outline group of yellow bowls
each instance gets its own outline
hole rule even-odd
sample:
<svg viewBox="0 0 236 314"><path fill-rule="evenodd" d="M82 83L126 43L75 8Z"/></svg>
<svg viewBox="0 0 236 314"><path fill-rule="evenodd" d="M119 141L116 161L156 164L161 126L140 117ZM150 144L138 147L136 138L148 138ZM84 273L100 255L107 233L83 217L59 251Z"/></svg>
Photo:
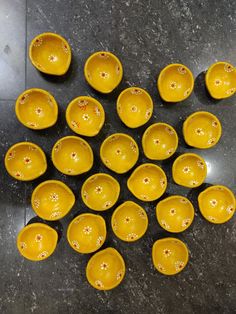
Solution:
<svg viewBox="0 0 236 314"><path fill-rule="evenodd" d="M30 58L33 64L39 71L53 75L64 75L69 68L71 61L71 50L67 41L61 36L51 33L38 34L32 41L29 51ZM17 99L15 109L17 118L24 126L36 130L48 128L57 123L58 107L55 98L45 90L33 88L22 93ZM32 193L31 201L32 207L36 214L43 219L51 221L60 219L69 213L75 202L75 197L71 189L61 181L47 180L38 185ZM89 171L93 164L93 152L88 142L79 136L67 136L58 140L53 147L51 155L54 166L61 172L67 175L78 175ZM69 225L67 231L67 239L70 246L78 253L92 253L100 249L106 240L107 232L105 220L99 214L85 213L74 218ZM5 157L5 165L9 174L16 179L27 181L35 179L44 173L47 168L46 156L40 147L30 142L20 142L10 147ZM90 284L98 290L109 290L119 285L125 274L125 263L120 253L113 248L106 248L94 254L87 264L86 275ZM99 133L105 121L105 114L102 104L92 97L80 96L70 102L66 111L66 119L70 128L78 135L92 137ZM91 55L85 63L84 72L86 80L93 88L102 93L109 93L119 85L123 75L122 64L116 56L109 52L98 52ZM100 148L100 158L107 168L119 174L126 173L135 166L139 156L139 147L132 137L123 133L115 133L105 139ZM57 245L58 235L54 229L43 223L32 223L23 228L18 235L17 244L18 249L25 258L34 261L44 260L53 253ZM127 181L127 187L136 198L145 202L158 200L164 193L167 186L167 177L162 168L153 163L145 163L134 169ZM137 128L148 122L153 112L153 100L146 90L138 87L130 87L121 92L117 100L117 113L123 123L130 128ZM111 220L112 231L120 240L131 242L140 239L146 232L148 225L148 218L145 210L134 201L125 201L114 210ZM191 114L183 123L183 135L187 145L201 149L213 147L221 138L221 124L217 117L211 113L202 111ZM86 206L95 211L105 211L114 206L118 200L120 192L119 182L110 175L103 173L91 175L81 187L81 197ZM185 231L194 220L194 209L192 204L185 196L173 195L160 200L156 206L156 218L161 227L170 232L176 233ZM227 221L233 216L236 204L234 194L227 187L215 185L208 188L199 194L198 202L201 213L211 223L222 223ZM161 98L168 102L177 102L186 99L192 92L194 85L193 75L187 67L181 64L171 64L164 68L159 75L157 85ZM142 146L145 156L151 160L163 160L169 158L176 152L178 145L178 135L173 127L165 123L156 123L149 126L145 131L142 138ZM158 240L153 244L152 255L155 268L160 272L167 275L178 274L188 263L188 250L186 245L176 238L170 237ZM176 158L172 167L172 175L175 182L180 185L191 188L199 187L206 178L207 166L203 158L197 154L185 153ZM206 85L211 96L217 99L229 97L236 92L236 69L227 62L217 62L209 68L206 75Z"/></svg>

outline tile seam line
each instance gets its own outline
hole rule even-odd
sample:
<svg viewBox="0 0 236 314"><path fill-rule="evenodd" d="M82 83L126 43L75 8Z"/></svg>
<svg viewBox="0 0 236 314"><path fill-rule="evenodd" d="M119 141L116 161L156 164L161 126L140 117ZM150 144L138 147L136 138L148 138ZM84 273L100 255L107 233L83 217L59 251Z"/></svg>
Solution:
<svg viewBox="0 0 236 314"><path fill-rule="evenodd" d="M25 89L26 91L27 81L27 16L28 6L28 2L29 1L25 0Z"/></svg>

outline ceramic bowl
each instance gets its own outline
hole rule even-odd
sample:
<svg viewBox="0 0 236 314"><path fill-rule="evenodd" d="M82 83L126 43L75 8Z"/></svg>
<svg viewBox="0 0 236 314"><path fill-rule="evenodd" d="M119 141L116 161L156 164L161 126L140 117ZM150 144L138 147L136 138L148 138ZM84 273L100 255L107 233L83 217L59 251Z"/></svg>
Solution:
<svg viewBox="0 0 236 314"><path fill-rule="evenodd" d="M71 61L71 50L69 45L67 41L61 36L54 33L42 33L35 37L32 41L30 45L29 52L29 56L32 63L38 70L44 73L54 75L64 75L68 71Z"/></svg>
<svg viewBox="0 0 236 314"><path fill-rule="evenodd" d="M137 87L131 87L122 91L117 100L117 112L121 120L127 127L132 128L136 128L141 126L145 124L151 118L153 110L153 102L151 97L148 92L141 88Z"/></svg>
<svg viewBox="0 0 236 314"><path fill-rule="evenodd" d="M103 51L99 51L91 55L87 60L84 67L84 74L87 81L89 85L93 87L96 90L102 93L109 93L113 91L117 87L121 81L123 74L123 70L122 65L119 59L112 53Z"/></svg>
<svg viewBox="0 0 236 314"><path fill-rule="evenodd" d="M87 265L86 270L86 275L87 279L91 286L99 290L110 290L116 287L120 284L124 277L125 273L125 264L122 256L116 249L109 247L94 254L90 259Z"/></svg>
<svg viewBox="0 0 236 314"><path fill-rule="evenodd" d="M194 84L194 80L192 72L183 64L170 64L163 69L159 75L157 84L160 95L163 100L167 102L179 102L184 100L189 97L193 90Z"/></svg>
<svg viewBox="0 0 236 314"><path fill-rule="evenodd" d="M89 213L85 213L80 215L73 219L69 225L67 232L67 238L70 245L74 250L80 253L90 253L94 252L100 248L105 241L106 237L106 225L105 220L101 216Z"/></svg>
<svg viewBox="0 0 236 314"><path fill-rule="evenodd" d="M165 230L176 233L185 231L189 227L193 221L194 217L194 209L192 203L185 197L178 195L174 195L164 199L157 204L156 209L156 215L158 222Z"/></svg>
<svg viewBox="0 0 236 314"><path fill-rule="evenodd" d="M176 238L162 238L164 239L157 240L154 244L152 250L152 255L153 263L156 269L161 273L165 275L174 275L182 271L188 263L189 255L187 246L180 240Z"/></svg>
<svg viewBox="0 0 236 314"><path fill-rule="evenodd" d="M28 181L33 180L44 174L47 168L47 162L46 157L42 149L37 145L33 143L29 142L20 142L10 147L6 154L5 159L5 166L8 173L14 178L18 180L24 181Z"/></svg>
<svg viewBox="0 0 236 314"><path fill-rule="evenodd" d="M93 152L89 144L83 139L79 137L75 136L67 136L58 140L55 144L52 150L52 160L55 167L61 172L68 175L78 175L84 173L88 171L92 168L93 162Z"/></svg>
<svg viewBox="0 0 236 314"><path fill-rule="evenodd" d="M139 166L135 169L129 178L127 182L128 188L133 195L137 198L143 201L153 201L157 199L163 195L166 189L167 185L167 178L165 172L158 166L154 164L150 163L146 163Z"/></svg>
<svg viewBox="0 0 236 314"><path fill-rule="evenodd" d="M75 202L75 197L73 193L69 187L61 181L55 180L49 180L43 182L37 186L34 190L32 194L31 201L32 207L36 214L43 219L48 220L57 220L63 218L70 211L73 206Z"/></svg>
<svg viewBox="0 0 236 314"><path fill-rule="evenodd" d="M56 123L58 116L58 106L53 96L48 92L41 89L33 88L23 92L17 99L15 109L16 115L19 121L25 126L31 129L39 130L48 128L52 126Z"/></svg>
<svg viewBox="0 0 236 314"><path fill-rule="evenodd" d="M220 185L217 185L209 187L199 194L198 199L198 203L201 213L205 219L212 223L218 224L225 223L233 217L235 210L236 204L235 197L232 191L226 187Z"/></svg>
<svg viewBox="0 0 236 314"><path fill-rule="evenodd" d="M100 155L101 159L105 166L115 172L120 174L125 173L131 169L136 163L138 159L139 155L139 149L137 144L133 138L126 134L120 133L115 133L106 138L102 144L100 150Z"/></svg>
<svg viewBox="0 0 236 314"><path fill-rule="evenodd" d="M183 125L183 133L185 141L187 144L193 147L203 149L213 147L219 140L221 136L222 130L220 122L216 116L208 112L200 111L201 112L196 112L190 115L185 121Z"/></svg>
<svg viewBox="0 0 236 314"><path fill-rule="evenodd" d="M175 152L178 146L178 135L173 127L165 123L155 123L148 127L144 133L142 139L142 145L144 153L146 157L152 160L163 160L168 158L172 156Z"/></svg>
<svg viewBox="0 0 236 314"><path fill-rule="evenodd" d="M98 173L89 177L84 183L82 187L81 192L82 199L87 207L93 210L100 211L104 211L110 208L117 202L120 192L120 186L117 180L111 176L107 174L103 173Z"/></svg>
<svg viewBox="0 0 236 314"><path fill-rule="evenodd" d="M236 89L236 70L234 66L227 62L218 62L213 64L212 64L207 71L205 79L207 88L211 96L216 99L220 99L227 98L231 96L235 93Z"/></svg>
<svg viewBox="0 0 236 314"><path fill-rule="evenodd" d="M96 136L99 132L104 124L105 118L105 113L103 107L100 102L95 99L91 97L85 96L80 96L71 101L67 108L66 113L66 119L69 126L74 132L80 135L89 136Z"/></svg>
<svg viewBox="0 0 236 314"><path fill-rule="evenodd" d="M39 261L43 260L47 258L55 251L58 239L58 235L56 231L52 228L45 224L41 223L32 223L23 228L19 233L17 239L17 247L21 255L26 258L32 261Z"/></svg>
<svg viewBox="0 0 236 314"><path fill-rule="evenodd" d="M111 222L113 231L117 237L124 241L131 242L135 241L141 238L145 233L147 229L148 225L148 218L146 212L142 207L135 203L131 201L127 201L122 204L116 208L116 209L113 213Z"/></svg>
<svg viewBox="0 0 236 314"><path fill-rule="evenodd" d="M203 158L199 155L190 153L186 153L179 156L174 162L172 168L172 175L175 182L176 183L183 186L191 188L197 187L201 185L204 181L206 177L207 173L207 166Z"/></svg>

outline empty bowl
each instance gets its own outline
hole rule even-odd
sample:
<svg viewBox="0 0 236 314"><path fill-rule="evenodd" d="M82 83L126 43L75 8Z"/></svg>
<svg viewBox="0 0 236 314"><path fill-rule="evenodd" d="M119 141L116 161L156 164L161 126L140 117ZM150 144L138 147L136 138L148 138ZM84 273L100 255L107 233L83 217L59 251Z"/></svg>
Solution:
<svg viewBox="0 0 236 314"><path fill-rule="evenodd" d="M90 253L94 252L100 248L103 244L106 238L106 225L105 220L101 216L89 213L85 213L80 215L73 219L69 225L67 232L67 238L70 245L74 250L80 253Z"/></svg>
<svg viewBox="0 0 236 314"><path fill-rule="evenodd" d="M159 224L167 231L176 233L178 232L182 232L190 226L193 221L194 217L194 209L192 203L185 197L178 195L174 195L164 199L157 204L156 209L156 216Z"/></svg>
<svg viewBox="0 0 236 314"><path fill-rule="evenodd" d="M176 183L183 186L191 188L197 187L201 185L204 181L206 177L207 173L207 167L205 162L203 158L199 155L190 153L186 153L179 156L174 162L172 168L172 175L175 182Z"/></svg>
<svg viewBox="0 0 236 314"><path fill-rule="evenodd" d="M55 144L52 150L52 160L55 167L61 172L68 175L78 175L88 171L92 168L93 162L93 152L89 144L83 139L79 137L75 136L67 136L58 140Z"/></svg>
<svg viewBox="0 0 236 314"><path fill-rule="evenodd" d="M42 149L37 145L33 143L29 142L20 142L10 147L6 154L5 159L5 166L8 173L14 178L18 180L24 181L28 181L33 180L44 174L47 168L47 162L46 157Z"/></svg>
<svg viewBox="0 0 236 314"><path fill-rule="evenodd" d="M69 126L74 132L80 135L89 136L94 136L98 134L102 127L104 123L105 119L105 113L103 107L100 102L95 99L91 97L85 96L80 96L71 101L67 108L66 113L66 119Z"/></svg>
<svg viewBox="0 0 236 314"><path fill-rule="evenodd" d="M58 235L56 231L52 228L45 224L41 223L32 223L23 228L19 233L17 239L17 247L21 255L26 258L32 261L39 261L43 260L47 258L55 251L58 239Z"/></svg>
<svg viewBox="0 0 236 314"><path fill-rule="evenodd" d="M120 186L117 180L111 176L107 174L103 173L98 173L89 177L84 183L82 187L81 192L82 199L87 207L93 210L100 211L104 211L110 208L117 202L120 192Z"/></svg>
<svg viewBox="0 0 236 314"><path fill-rule="evenodd" d="M142 207L135 203L131 201L127 201L122 204L116 208L116 209L113 213L111 222L113 231L117 237L124 241L131 242L135 241L141 238L145 233L147 229L148 225L148 219L147 215L145 211Z"/></svg>
<svg viewBox="0 0 236 314"><path fill-rule="evenodd" d="M37 186L34 190L32 194L31 201L32 207L36 214L43 219L48 220L57 220L63 218L70 211L73 206L75 202L75 197L73 193L69 187L61 181L55 180L49 180L43 182Z"/></svg>
<svg viewBox="0 0 236 314"><path fill-rule="evenodd" d="M136 128L141 126L145 124L151 118L153 110L153 102L151 97L148 92L141 88L137 87L131 87L122 91L117 100L117 112L121 120L127 127L132 128Z"/></svg>
<svg viewBox="0 0 236 314"><path fill-rule="evenodd" d="M182 271L188 263L189 255L187 246L180 240L176 238L162 238L164 239L157 240L154 244L152 250L152 255L153 263L156 269L161 273L165 275L174 275Z"/></svg>
<svg viewBox="0 0 236 314"><path fill-rule="evenodd" d="M192 114L186 119L183 125L183 133L185 141L187 144L193 147L202 149L207 148L213 147L219 140L221 136L222 131L220 122L216 116L208 112L200 111Z"/></svg>
<svg viewBox="0 0 236 314"><path fill-rule="evenodd" d="M115 133L106 138L103 142L100 149L100 155L101 159L105 166L117 173L121 174L125 173L131 169L136 163L138 159L139 153L139 149L137 144L134 139L130 136L126 134L120 133Z"/></svg>
<svg viewBox="0 0 236 314"><path fill-rule="evenodd" d="M170 64L163 69L159 75L157 84L160 95L163 100L167 102L179 102L184 100L189 97L193 90L194 84L194 80L192 72L183 64Z"/></svg>
<svg viewBox="0 0 236 314"><path fill-rule="evenodd" d="M128 188L133 195L137 198L143 201L153 201L157 199L163 195L166 189L167 185L167 178L165 172L159 166L150 163L146 163L139 166L135 169L129 178L127 182Z"/></svg>
<svg viewBox="0 0 236 314"><path fill-rule="evenodd" d="M100 290L110 290L116 287L120 284L124 277L125 273L125 264L122 256L116 249L109 247L94 254L90 259L87 265L86 270L86 276L88 281L93 288Z"/></svg>
<svg viewBox="0 0 236 314"><path fill-rule="evenodd" d="M220 185L217 185L209 187L199 194L198 198L198 202L201 213L205 219L212 223L218 224L226 222L232 218L234 214L236 205L235 197L232 191L226 187Z"/></svg>
<svg viewBox="0 0 236 314"><path fill-rule="evenodd" d="M165 123L155 123L148 127L144 133L142 139L142 145L144 153L146 157L152 160L163 160L168 158L172 156L175 152L178 146L178 135L173 127Z"/></svg>
<svg viewBox="0 0 236 314"><path fill-rule="evenodd" d="M227 62L218 62L213 64L212 64L207 71L205 79L207 88L211 96L216 99L220 99L227 98L231 96L235 93L236 89L236 70L234 66Z"/></svg>
<svg viewBox="0 0 236 314"><path fill-rule="evenodd" d="M93 87L96 90L102 93L109 93L113 91L117 87L121 81L123 74L122 64L118 58L113 54L109 52L100 51L91 55L87 60L84 67L84 74L87 81L89 85Z"/></svg>
<svg viewBox="0 0 236 314"><path fill-rule="evenodd" d="M64 75L69 68L71 61L71 50L69 45L67 41L61 36L54 33L42 33L35 37L31 42L29 50L29 56L32 63L38 70L44 73L54 75Z"/></svg>

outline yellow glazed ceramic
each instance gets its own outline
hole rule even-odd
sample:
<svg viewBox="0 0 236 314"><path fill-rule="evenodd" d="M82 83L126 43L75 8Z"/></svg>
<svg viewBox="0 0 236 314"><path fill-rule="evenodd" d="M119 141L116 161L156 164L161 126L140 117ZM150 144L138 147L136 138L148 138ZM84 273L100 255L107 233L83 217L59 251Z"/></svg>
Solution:
<svg viewBox="0 0 236 314"><path fill-rule="evenodd" d="M124 124L130 128L136 128L141 126L145 124L150 118L152 114L153 110L153 102L151 97L144 89L137 87L131 87L122 91L118 98L117 103L117 112L120 118Z"/></svg>
<svg viewBox="0 0 236 314"><path fill-rule="evenodd" d="M192 72L184 65L180 64L170 64L163 69L160 74L158 78L158 82L157 84L160 95L163 100L169 102L179 102L184 100L189 97L193 90L194 84L194 80Z"/></svg>
<svg viewBox="0 0 236 314"><path fill-rule="evenodd" d="M156 216L159 224L166 230L170 232L175 232L173 233L181 232L187 229L191 224L194 218L194 209L192 203L185 197L178 195L174 195L164 199L157 204L156 209Z"/></svg>
<svg viewBox="0 0 236 314"><path fill-rule="evenodd" d="M94 252L100 248L103 244L106 238L106 227L105 220L101 216L88 213L82 214L76 217L69 225L67 232L67 238L70 245L74 250L80 253L90 253Z"/></svg>
<svg viewBox="0 0 236 314"><path fill-rule="evenodd" d="M192 114L186 119L183 125L183 130L184 138L187 144L194 147L202 149L207 148L213 147L219 140L221 136L222 131L220 122L216 116L208 112L200 111Z"/></svg>
<svg viewBox="0 0 236 314"><path fill-rule="evenodd" d="M93 88L102 93L109 93L113 91L117 87L121 81L123 74L123 70L122 65L119 59L112 53L103 51L99 51L91 55L87 60L85 64L84 70L84 74L87 81Z"/></svg>
<svg viewBox="0 0 236 314"><path fill-rule="evenodd" d="M106 210L110 208L115 204L118 199L120 192L120 186L117 180L111 176L107 174L103 173L97 173L88 178L84 183L81 190L81 195L83 200L87 207L94 210L98 211L102 211Z"/></svg>
<svg viewBox="0 0 236 314"><path fill-rule="evenodd" d="M45 224L41 223L32 223L23 228L18 235L17 240L17 247L20 253L26 258L33 261L40 261L45 259L49 257L53 253L55 249L57 244L58 236L57 232L52 228Z"/></svg>
<svg viewBox="0 0 236 314"><path fill-rule="evenodd" d="M120 133L116 133L106 138L102 144L100 149L100 153L101 159L105 166L117 173L121 174L125 173L131 169L136 163L138 159L139 153L139 149L137 144L133 138L126 134Z"/></svg>
<svg viewBox="0 0 236 314"><path fill-rule="evenodd" d="M154 164L150 163L146 163L139 166L135 169L129 178L127 182L128 188L134 196L143 201L153 201L159 198L165 192L167 185L167 180L165 172L158 166Z"/></svg>
<svg viewBox="0 0 236 314"><path fill-rule="evenodd" d="M34 88L25 91L17 98L15 109L16 115L19 121L25 126L29 128L38 130L47 128L52 126L56 123L58 115L58 106L54 98L50 93L46 91L41 89Z"/></svg>
<svg viewBox="0 0 236 314"><path fill-rule="evenodd" d="M198 198L198 202L200 210L204 218L208 220L209 222L217 224L224 223L231 219L234 215L236 204L235 197L231 190L224 186L216 185L208 188L199 194Z"/></svg>
<svg viewBox="0 0 236 314"><path fill-rule="evenodd" d="M69 45L67 41L62 37L54 33L42 33L35 37L32 41L30 45L29 52L29 56L32 63L38 70L44 73L54 75L64 75L67 71L70 65L71 61L71 50Z"/></svg>
<svg viewBox="0 0 236 314"><path fill-rule="evenodd" d="M120 284L124 277L125 273L125 264L122 256L116 249L109 247L94 254L90 259L87 265L86 270L86 275L87 279L91 286L99 290L108 290L112 289L116 287Z"/></svg>
<svg viewBox="0 0 236 314"><path fill-rule="evenodd" d="M71 101L67 108L66 113L66 119L69 126L75 133L86 136L94 136L98 134L104 123L105 119L105 113L103 108L101 104L95 99L91 97L85 96L80 96Z"/></svg>
<svg viewBox="0 0 236 314"><path fill-rule="evenodd" d="M127 201L117 207L112 216L112 227L113 231L117 237L124 241L131 242L135 241L141 238L145 233L147 229L148 225L148 219L147 215L145 211L142 207L135 203L131 201Z"/></svg>
<svg viewBox="0 0 236 314"><path fill-rule="evenodd" d="M183 186L191 188L200 186L204 181L206 177L207 173L207 167L205 162L203 158L200 156L196 154L187 153L179 156L174 162L172 168L172 175L175 182L176 183Z"/></svg>
<svg viewBox="0 0 236 314"><path fill-rule="evenodd" d="M236 70L234 66L226 62L218 62L211 65L206 74L205 81L206 79L206 85L209 92L212 97L216 99L220 99L227 98L231 96L235 93L236 89Z"/></svg>
<svg viewBox="0 0 236 314"><path fill-rule="evenodd" d="M58 140L55 144L52 150L52 160L55 167L61 172L68 175L77 175L81 174L90 170L93 164L93 152L89 144L83 139L79 137L75 136L67 136Z"/></svg>
<svg viewBox="0 0 236 314"><path fill-rule="evenodd" d="M184 269L188 262L189 257L188 248L183 242L176 238L162 238L164 239L157 240L154 244L152 250L152 257L155 268L161 273L165 275L174 275L180 272Z"/></svg>
<svg viewBox="0 0 236 314"><path fill-rule="evenodd" d="M168 124L162 123L155 123L148 127L144 133L142 139L142 145L145 156L150 159L155 160L163 160L168 158L174 154L178 146L178 136L174 128Z"/></svg>
<svg viewBox="0 0 236 314"><path fill-rule="evenodd" d="M43 219L48 220L57 220L62 218L70 211L73 206L75 202L75 197L73 193L69 187L61 181L53 180L49 180L43 182L37 186L34 190L32 195L31 200L32 207L36 214Z"/></svg>
<svg viewBox="0 0 236 314"><path fill-rule="evenodd" d="M6 169L11 176L17 180L28 181L35 179L44 174L47 168L47 162L46 157L42 149L37 145L33 143L29 142L19 142L11 147L7 152L5 158L5 165Z"/></svg>

